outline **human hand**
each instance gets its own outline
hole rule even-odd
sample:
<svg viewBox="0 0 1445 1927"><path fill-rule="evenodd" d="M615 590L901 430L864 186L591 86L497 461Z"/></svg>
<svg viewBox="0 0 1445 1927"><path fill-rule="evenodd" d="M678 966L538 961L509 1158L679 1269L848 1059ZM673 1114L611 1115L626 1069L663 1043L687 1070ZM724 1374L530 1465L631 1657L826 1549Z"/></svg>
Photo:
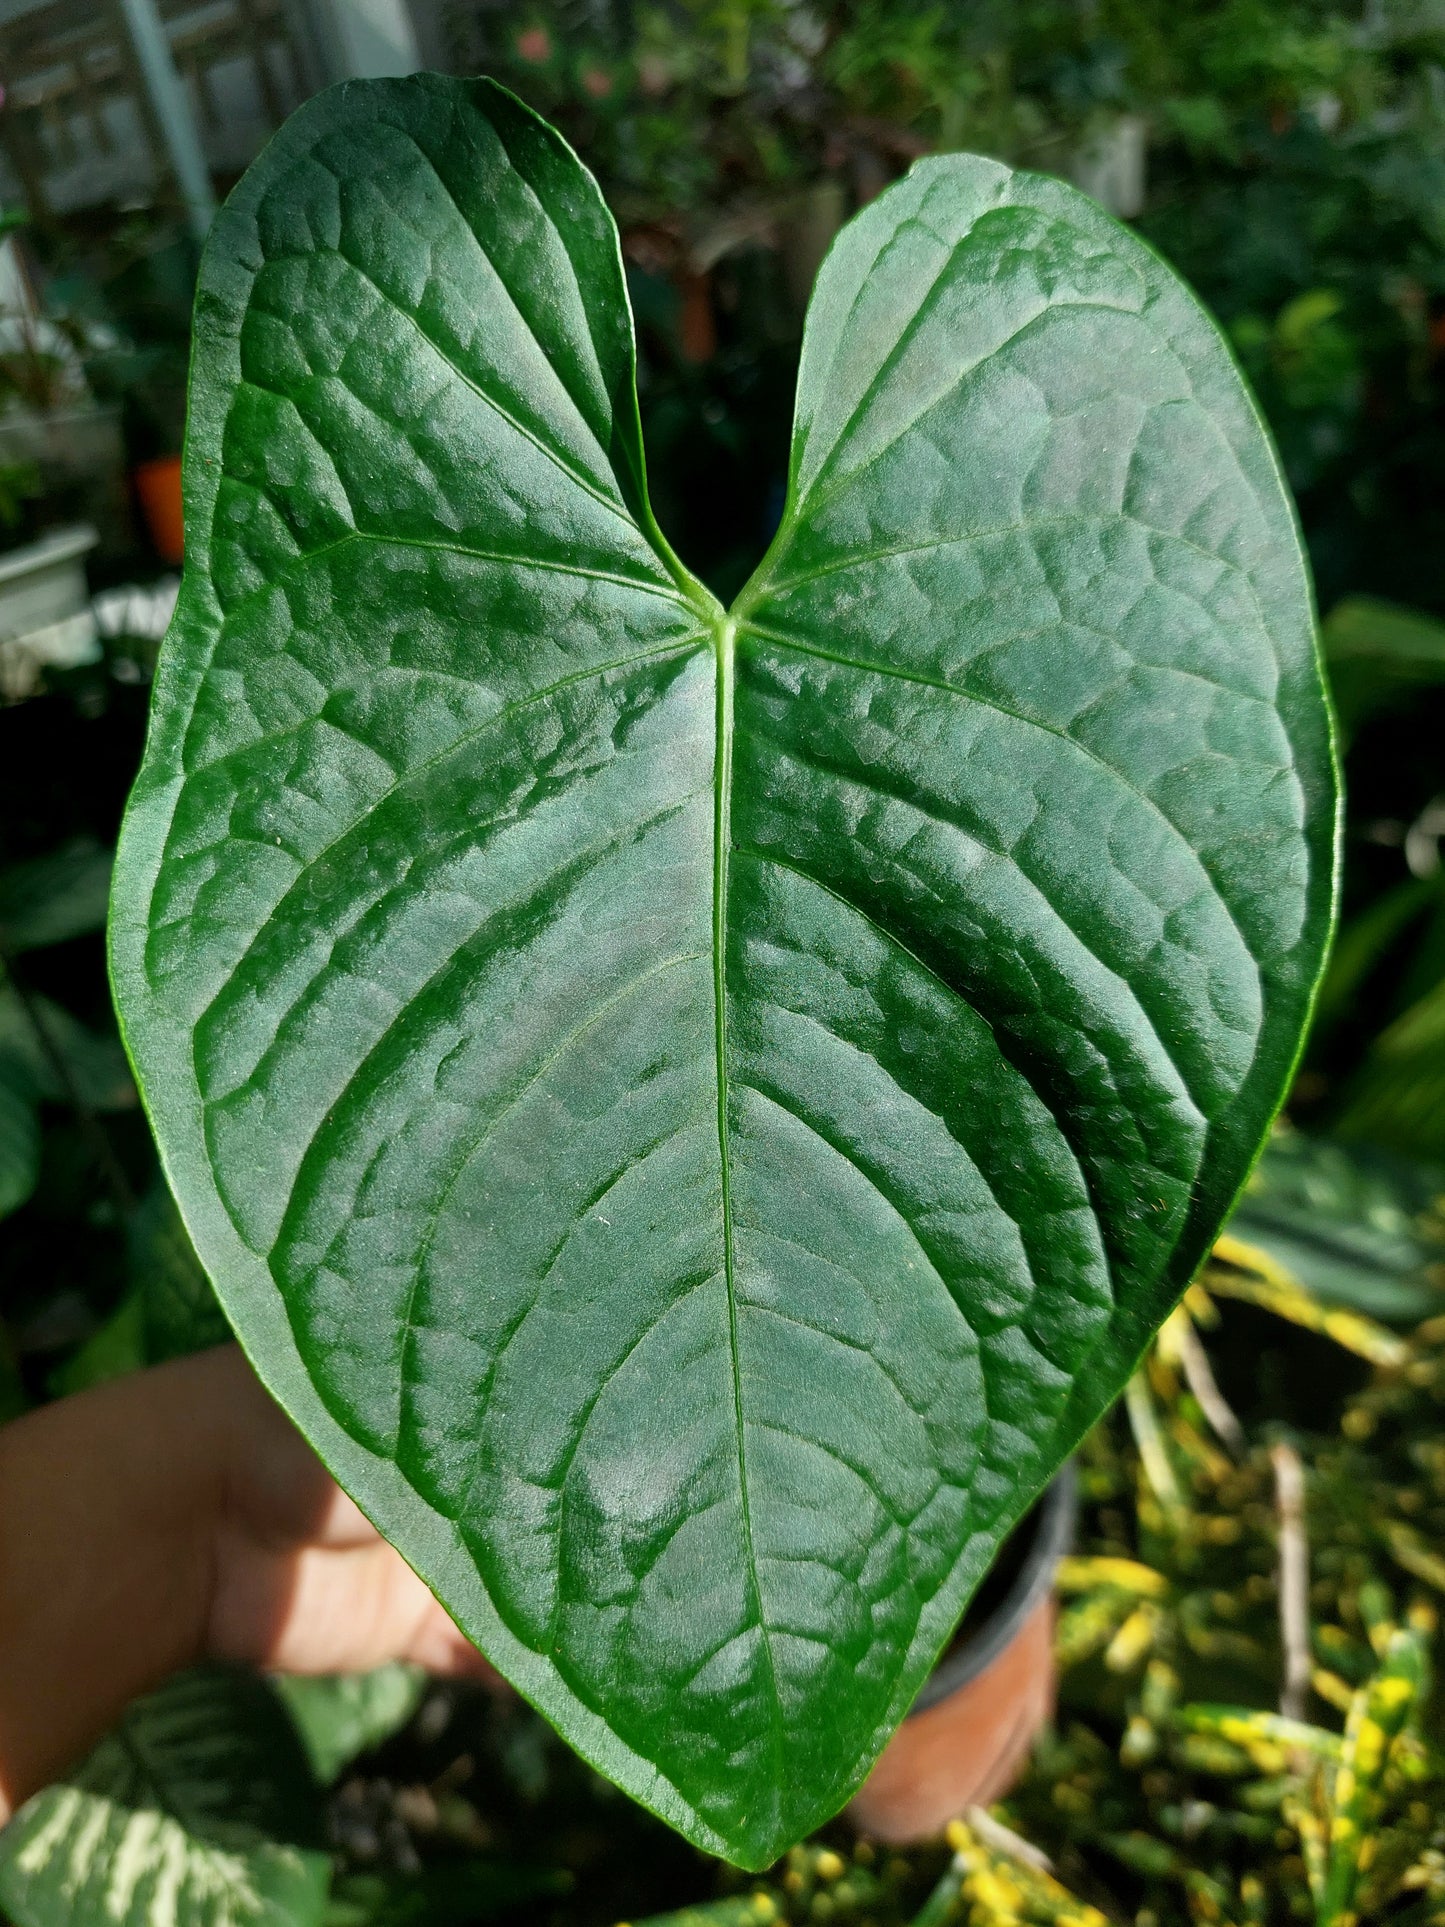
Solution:
<svg viewBox="0 0 1445 1927"><path fill-rule="evenodd" d="M362 1672L393 1659L409 1660L437 1673L498 1678L425 1586L345 1494L259 1382L238 1347L230 1346L185 1362L198 1382L196 1394L218 1399L225 1425L221 1488L211 1516L212 1580L202 1647L206 1655L286 1673Z"/></svg>
<svg viewBox="0 0 1445 1927"><path fill-rule="evenodd" d="M240 1661L279 1671L346 1673L405 1658L440 1673L497 1679L436 1600L344 1494L259 1383L238 1348L230 1346L145 1371L46 1406L0 1430L0 1821L29 1794L75 1762L138 1694L204 1657Z"/></svg>

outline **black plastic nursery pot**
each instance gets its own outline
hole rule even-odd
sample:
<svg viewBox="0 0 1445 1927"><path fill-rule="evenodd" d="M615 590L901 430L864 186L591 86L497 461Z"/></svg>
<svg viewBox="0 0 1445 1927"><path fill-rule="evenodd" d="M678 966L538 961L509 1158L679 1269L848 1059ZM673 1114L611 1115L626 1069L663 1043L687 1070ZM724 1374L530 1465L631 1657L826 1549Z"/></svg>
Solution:
<svg viewBox="0 0 1445 1927"><path fill-rule="evenodd" d="M1076 1475L1067 1463L1006 1542L997 1562L906 1717L848 1810L859 1830L886 1841L904 1843L933 1837L966 1808L1000 1798L1021 1771L1036 1735L1053 1714L1056 1689L1053 1643L1055 1620L1054 1583L1058 1565L1073 1541L1076 1510Z"/></svg>

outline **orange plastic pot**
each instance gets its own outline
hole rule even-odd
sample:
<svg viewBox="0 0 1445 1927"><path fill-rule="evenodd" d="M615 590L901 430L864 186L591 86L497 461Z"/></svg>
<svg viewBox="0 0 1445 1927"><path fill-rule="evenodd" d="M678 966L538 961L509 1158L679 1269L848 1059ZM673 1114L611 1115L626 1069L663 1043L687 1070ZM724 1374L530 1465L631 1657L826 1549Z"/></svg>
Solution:
<svg viewBox="0 0 1445 1927"><path fill-rule="evenodd" d="M170 455L142 462L134 470L133 477L144 520L154 548L163 561L177 565L183 561L184 541L181 484L181 459L179 455Z"/></svg>
<svg viewBox="0 0 1445 1927"><path fill-rule="evenodd" d="M999 1578L989 1600L971 1611L849 1808L850 1817L861 1831L885 1841L902 1844L934 1837L970 1805L986 1805L1002 1796L1022 1771L1035 1738L1053 1715L1056 1687L1053 1645L1055 1621L1054 1579L1058 1564L1072 1541L1076 1503L1076 1478L1071 1464L1061 1472L1007 1542L996 1568Z"/></svg>

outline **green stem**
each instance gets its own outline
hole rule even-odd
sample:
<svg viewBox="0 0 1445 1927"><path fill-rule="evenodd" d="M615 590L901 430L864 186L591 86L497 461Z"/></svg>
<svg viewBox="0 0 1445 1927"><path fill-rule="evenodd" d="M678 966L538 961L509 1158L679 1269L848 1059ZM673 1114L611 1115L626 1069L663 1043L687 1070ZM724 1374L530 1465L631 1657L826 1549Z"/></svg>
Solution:
<svg viewBox="0 0 1445 1927"><path fill-rule="evenodd" d="M964 1853L956 1852L936 1885L915 1917L911 1927L945 1927L956 1918L964 1881L969 1871L969 1861Z"/></svg>

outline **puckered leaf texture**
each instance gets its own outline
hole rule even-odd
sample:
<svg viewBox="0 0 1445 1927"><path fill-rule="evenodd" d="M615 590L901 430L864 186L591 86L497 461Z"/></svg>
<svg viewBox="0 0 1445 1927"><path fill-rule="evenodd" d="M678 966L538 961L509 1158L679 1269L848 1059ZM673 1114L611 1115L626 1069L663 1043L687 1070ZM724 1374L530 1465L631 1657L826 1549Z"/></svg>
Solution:
<svg viewBox="0 0 1445 1927"><path fill-rule="evenodd" d="M1333 889L1334 774L1307 581L1275 458L1216 329L1160 261L1076 191L966 155L925 161L849 225L823 267L806 327L788 499L777 541L729 613L674 558L647 508L630 322L616 234L593 181L555 133L494 84L420 78L339 88L302 109L250 172L218 220L201 275L186 468L188 563L114 885L113 968L126 1034L188 1227L256 1367L341 1479L496 1663L605 1772L704 1846L756 1867L841 1805L895 1727L1010 1525L1123 1383L1244 1179L1292 1067L1327 937Z"/></svg>

